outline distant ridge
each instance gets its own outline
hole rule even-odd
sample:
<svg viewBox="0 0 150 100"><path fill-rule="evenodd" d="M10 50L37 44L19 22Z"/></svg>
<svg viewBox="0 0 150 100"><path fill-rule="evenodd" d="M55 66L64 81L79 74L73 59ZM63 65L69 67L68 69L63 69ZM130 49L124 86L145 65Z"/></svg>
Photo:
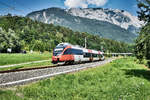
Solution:
<svg viewBox="0 0 150 100"><path fill-rule="evenodd" d="M130 17L126 16L122 16L124 15L122 13L126 12L127 13L126 11L106 9L105 10L101 8L94 8L82 9L78 8L70 9L66 10L66 9L57 8L53 7L53 8L44 9L42 10L29 13L26 17L28 17L34 20L49 24L52 23L56 25L59 25L67 27L75 31L86 32L93 34L97 34L101 36L102 37L111 39L119 41L127 42L128 43L132 43L133 41L137 36L136 32L139 30L141 22L137 23L137 27L133 26L130 21L131 21ZM120 26L114 23L115 21L110 22L108 18L105 16L106 19L104 20L97 19L100 17L93 18L95 12L99 12L99 14L102 13L101 17L105 17L102 15L107 12L109 17L111 13L113 14L117 14L116 20L121 21L124 19L125 22L124 23L128 22L130 23ZM87 14L88 11L90 15L91 13L91 18L89 18L89 15L85 16ZM120 18L118 17L119 15L120 17ZM134 17L136 18L135 15ZM134 19L137 20L139 19ZM87 12L85 12L86 10Z"/></svg>

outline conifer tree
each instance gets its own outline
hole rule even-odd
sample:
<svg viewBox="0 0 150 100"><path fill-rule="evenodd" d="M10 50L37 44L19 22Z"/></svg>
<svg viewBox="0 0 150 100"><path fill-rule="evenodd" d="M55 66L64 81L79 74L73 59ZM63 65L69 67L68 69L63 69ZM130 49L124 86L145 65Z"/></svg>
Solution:
<svg viewBox="0 0 150 100"><path fill-rule="evenodd" d="M136 40L136 44L135 53L137 58L141 61L144 59L147 59L148 60L148 64L150 67L150 62L149 64L150 60L150 0L138 0L138 8L141 9L137 12L138 14L138 16L140 20L145 22L145 27L144 25L139 33L139 36Z"/></svg>

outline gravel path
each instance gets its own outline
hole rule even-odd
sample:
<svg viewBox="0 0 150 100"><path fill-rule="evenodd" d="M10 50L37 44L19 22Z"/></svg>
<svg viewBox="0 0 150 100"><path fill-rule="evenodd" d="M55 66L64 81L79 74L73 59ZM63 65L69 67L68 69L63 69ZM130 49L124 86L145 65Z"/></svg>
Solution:
<svg viewBox="0 0 150 100"><path fill-rule="evenodd" d="M5 68L17 66L22 65L34 63L38 63L50 61L51 60L43 60L39 61L35 61L23 63L18 64L6 65L0 66L0 68Z"/></svg>
<svg viewBox="0 0 150 100"><path fill-rule="evenodd" d="M89 63L81 64L73 65L61 66L53 68L40 69L27 71L20 72L16 72L6 73L0 74L0 86L1 88L6 87L14 86L17 85L21 85L29 83L35 81L51 77L52 76L53 76L65 73L78 71L86 68L90 68L95 67L101 65L103 65L110 62L115 59L110 58L108 59L104 60L106 61L101 61Z"/></svg>

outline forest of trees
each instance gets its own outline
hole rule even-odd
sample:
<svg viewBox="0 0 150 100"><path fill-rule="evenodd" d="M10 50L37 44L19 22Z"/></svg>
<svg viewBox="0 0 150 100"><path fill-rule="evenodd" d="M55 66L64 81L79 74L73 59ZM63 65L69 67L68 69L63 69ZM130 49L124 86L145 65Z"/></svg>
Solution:
<svg viewBox="0 0 150 100"><path fill-rule="evenodd" d="M138 6L140 10L136 13L138 13L138 16L140 20L145 22L145 27L144 25L139 33L139 36L136 40L136 46L135 51L136 57L140 60L138 61L142 62L144 58L145 59L149 62L147 63L150 68L150 0L138 0Z"/></svg>
<svg viewBox="0 0 150 100"><path fill-rule="evenodd" d="M57 44L63 42L67 42L75 45L79 45L84 47L84 42L85 36L87 39L87 47L90 49L103 50L106 52L129 52L133 51L133 46L126 44L122 42L118 42L113 40L102 38L98 35L93 35L88 33L80 32L75 32L67 28L59 26L55 26L52 24L45 24L40 22L34 21L28 18L24 17L12 16L10 14L6 16L0 16L0 52L2 53L6 53L8 48L11 48L13 53L21 52L22 50L31 51L29 50L45 52L43 51L50 51L54 49Z"/></svg>

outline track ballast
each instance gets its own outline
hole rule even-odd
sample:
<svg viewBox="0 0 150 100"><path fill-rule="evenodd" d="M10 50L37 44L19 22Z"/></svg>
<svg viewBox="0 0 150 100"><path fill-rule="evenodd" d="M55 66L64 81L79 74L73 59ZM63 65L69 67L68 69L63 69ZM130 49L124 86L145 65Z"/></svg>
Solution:
<svg viewBox="0 0 150 100"><path fill-rule="evenodd" d="M103 61L94 62L81 64L73 65L57 66L49 66L37 68L22 69L13 71L3 72L0 73L0 87L2 88L14 86L18 85L22 85L35 81L47 78L61 74L63 74L71 72L75 72L83 69L90 68L102 65L110 62L115 59L110 58L108 59L107 59Z"/></svg>

